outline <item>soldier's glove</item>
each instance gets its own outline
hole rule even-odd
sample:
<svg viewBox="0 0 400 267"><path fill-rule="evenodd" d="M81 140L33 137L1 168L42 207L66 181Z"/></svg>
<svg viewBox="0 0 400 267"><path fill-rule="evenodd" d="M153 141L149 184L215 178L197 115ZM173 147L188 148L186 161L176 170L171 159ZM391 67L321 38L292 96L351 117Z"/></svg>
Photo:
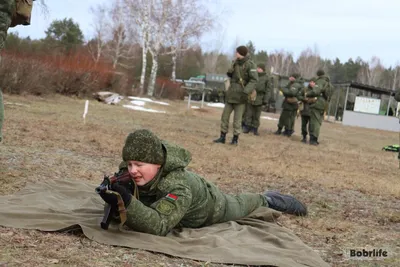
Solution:
<svg viewBox="0 0 400 267"><path fill-rule="evenodd" d="M125 206L125 208L127 208L131 202L132 198L132 196L128 189L125 187L116 183L113 183L110 190L120 194ZM118 204L118 200L117 195L112 192L108 191L107 191L100 193L101 198L107 203L115 208Z"/></svg>
<svg viewBox="0 0 400 267"><path fill-rule="evenodd" d="M229 71L226 73L229 78L232 78L233 74L233 70L232 72Z"/></svg>

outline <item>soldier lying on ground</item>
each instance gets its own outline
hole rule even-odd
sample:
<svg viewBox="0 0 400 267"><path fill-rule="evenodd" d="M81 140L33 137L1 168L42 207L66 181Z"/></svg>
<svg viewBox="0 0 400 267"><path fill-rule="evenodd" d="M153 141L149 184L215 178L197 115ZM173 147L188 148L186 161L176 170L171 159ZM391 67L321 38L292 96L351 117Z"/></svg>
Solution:
<svg viewBox="0 0 400 267"><path fill-rule="evenodd" d="M264 206L286 213L301 216L307 215L307 207L293 197L275 192L265 192L264 194L246 193L235 195L224 194L213 184L207 181L199 175L185 169L191 160L190 152L181 147L160 139L149 130L142 129L129 134L122 151L123 162L119 165L120 171L128 171L138 187L139 199L132 197L131 192L121 185L113 184L112 190L120 194L127 210L125 226L135 231L164 236L174 227L197 228L214 224L238 219L246 216L259 207ZM109 192L100 194L104 201L111 205L117 205L117 196Z"/></svg>

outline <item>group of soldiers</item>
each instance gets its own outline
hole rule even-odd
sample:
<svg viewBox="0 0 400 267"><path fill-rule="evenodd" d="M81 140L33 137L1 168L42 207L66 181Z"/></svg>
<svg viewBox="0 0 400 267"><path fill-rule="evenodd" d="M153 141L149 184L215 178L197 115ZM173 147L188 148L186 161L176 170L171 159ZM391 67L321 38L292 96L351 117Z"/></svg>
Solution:
<svg viewBox="0 0 400 267"><path fill-rule="evenodd" d="M221 118L221 126L220 137L214 140L215 143L225 143L229 125L230 114L234 111L233 126L233 137L230 144L237 145L240 133L252 133L259 135L258 129L260 125L260 121L262 106L267 104L273 93L273 84L272 77L266 73L264 64L255 64L251 59L246 46L239 46L236 50L236 59L226 74L230 79L229 87L225 94L225 106ZM329 76L327 76L323 70L318 70L315 77L311 79L307 87L304 86L304 80L299 73L294 73L290 76L288 84L279 90L284 97L282 109L278 124L278 130L274 133L277 135L282 135L290 137L294 132L294 126L296 118L300 112L302 123L302 142L307 143L307 135L310 134L309 145L319 145L318 139L325 109L329 99L329 92L332 87Z"/></svg>
<svg viewBox="0 0 400 267"><path fill-rule="evenodd" d="M307 144L307 136L309 133L309 145L317 145L319 144L318 140L325 110L329 101L331 84L329 76L326 75L324 71L320 69L317 71L316 76L311 79L307 87L304 86L304 79L297 73L292 74L290 78L287 86L281 89L284 99L282 106L282 110L278 124L278 130L274 133L277 135L282 135L290 137L294 132L295 121L299 111L302 123L301 130L303 139L301 141Z"/></svg>

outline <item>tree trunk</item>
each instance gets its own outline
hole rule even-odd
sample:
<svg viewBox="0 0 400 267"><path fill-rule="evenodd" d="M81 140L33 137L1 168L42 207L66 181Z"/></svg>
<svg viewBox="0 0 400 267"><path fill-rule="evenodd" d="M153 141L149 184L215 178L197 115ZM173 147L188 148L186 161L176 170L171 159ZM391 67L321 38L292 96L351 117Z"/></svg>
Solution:
<svg viewBox="0 0 400 267"><path fill-rule="evenodd" d="M144 85L146 72L147 62L147 53L148 49L147 48L146 43L147 42L143 41L142 46L142 67L140 79L140 94L143 95L144 91Z"/></svg>
<svg viewBox="0 0 400 267"><path fill-rule="evenodd" d="M150 79L147 91L147 95L151 97L154 95L154 91L156 79L158 67L158 55L152 53L153 62L151 70Z"/></svg>
<svg viewBox="0 0 400 267"><path fill-rule="evenodd" d="M177 57L176 53L173 53L172 56L172 74L171 79L174 83L176 80L176 71Z"/></svg>

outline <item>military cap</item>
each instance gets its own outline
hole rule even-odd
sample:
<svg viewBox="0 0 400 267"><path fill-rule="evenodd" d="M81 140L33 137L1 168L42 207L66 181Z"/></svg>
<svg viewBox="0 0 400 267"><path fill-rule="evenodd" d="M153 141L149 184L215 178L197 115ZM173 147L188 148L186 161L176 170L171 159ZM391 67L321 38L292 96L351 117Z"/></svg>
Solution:
<svg viewBox="0 0 400 267"><path fill-rule="evenodd" d="M264 72L266 68L265 64L261 63L260 63L256 65L258 66L257 67L262 69Z"/></svg>
<svg viewBox="0 0 400 267"><path fill-rule="evenodd" d="M122 151L122 157L124 161L138 161L147 163L163 165L164 161L164 155L162 145L162 141L153 133L149 130L145 129L141 129L133 132L128 135L126 139L125 144Z"/></svg>
<svg viewBox="0 0 400 267"><path fill-rule="evenodd" d="M323 69L319 69L316 74L318 75L316 76L320 76L325 75L325 71Z"/></svg>
<svg viewBox="0 0 400 267"><path fill-rule="evenodd" d="M240 55L245 56L248 54L248 48L245 46L240 46L236 48L236 50Z"/></svg>

